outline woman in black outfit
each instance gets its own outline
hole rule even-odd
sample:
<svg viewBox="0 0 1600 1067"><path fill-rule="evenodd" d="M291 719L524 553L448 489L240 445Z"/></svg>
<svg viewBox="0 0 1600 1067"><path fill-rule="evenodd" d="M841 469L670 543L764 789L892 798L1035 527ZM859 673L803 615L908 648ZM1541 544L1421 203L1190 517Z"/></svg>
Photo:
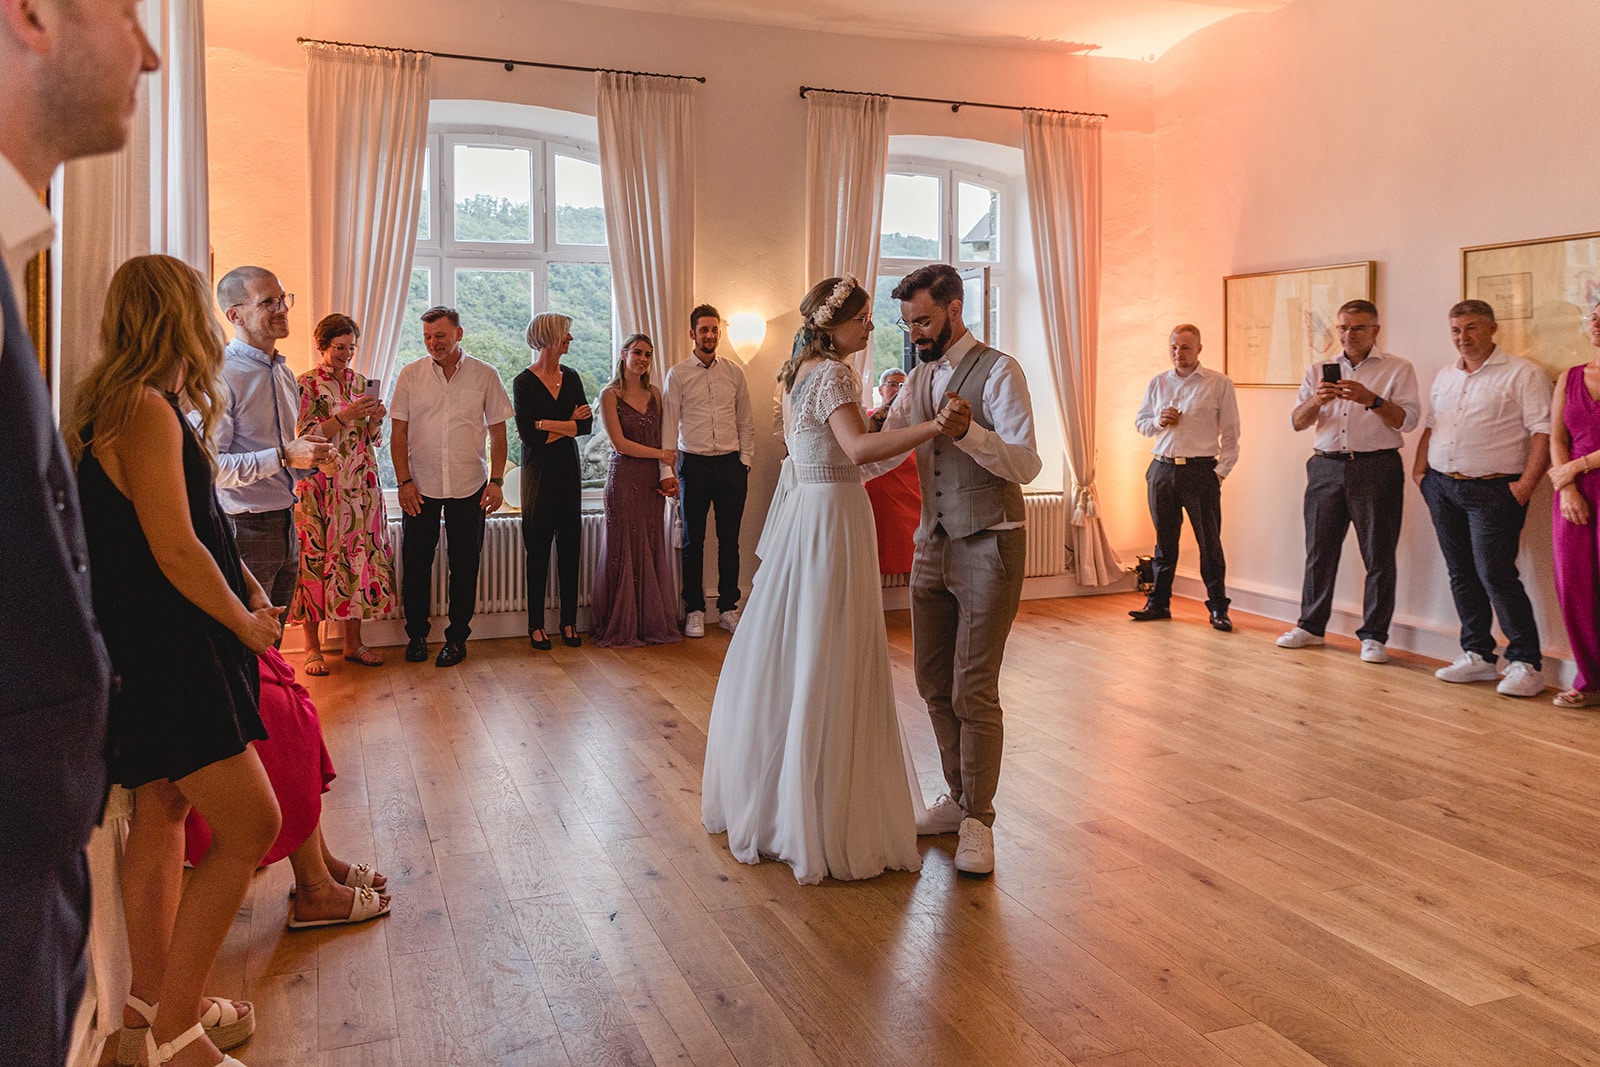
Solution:
<svg viewBox="0 0 1600 1067"><path fill-rule="evenodd" d="M523 537L527 553L528 610L530 646L543 651L552 647L545 629L544 606L552 539L555 539L560 596L560 621L563 644L574 647L581 645L576 628L580 531L581 479L576 437L591 433L592 416L578 372L559 363L572 341L570 316L545 312L532 318L525 336L533 354L532 365L513 381L513 405L522 448Z"/></svg>

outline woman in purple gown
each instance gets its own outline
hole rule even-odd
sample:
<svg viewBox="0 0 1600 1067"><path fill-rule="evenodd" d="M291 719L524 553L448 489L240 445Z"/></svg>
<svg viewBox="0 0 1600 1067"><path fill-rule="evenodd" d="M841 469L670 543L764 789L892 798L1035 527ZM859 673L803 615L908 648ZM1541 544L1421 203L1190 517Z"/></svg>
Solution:
<svg viewBox="0 0 1600 1067"><path fill-rule="evenodd" d="M1600 705L1600 618L1596 618L1600 595L1600 305L1584 319L1588 335L1597 352L1594 360L1569 368L1557 383L1552 402L1550 445L1552 464L1549 475L1555 489L1552 520L1552 539L1555 586L1577 672L1572 688L1559 693L1553 701L1557 706L1574 708Z"/></svg>
<svg viewBox="0 0 1600 1067"><path fill-rule="evenodd" d="M648 379L654 350L649 336L634 333L623 344L613 379L600 395L600 411L614 448L604 492L605 523L591 609L591 630L595 644L604 647L629 647L680 641L677 619L678 600L664 525L665 498L677 494L676 478L661 475L662 463L670 471L676 463L674 450L661 448L661 393Z"/></svg>

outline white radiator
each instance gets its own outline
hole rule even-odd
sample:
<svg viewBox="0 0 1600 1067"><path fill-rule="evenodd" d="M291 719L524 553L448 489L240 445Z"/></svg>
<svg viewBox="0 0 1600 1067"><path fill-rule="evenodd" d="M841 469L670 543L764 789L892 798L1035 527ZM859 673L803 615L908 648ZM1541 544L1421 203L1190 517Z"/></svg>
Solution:
<svg viewBox="0 0 1600 1067"><path fill-rule="evenodd" d="M494 515L486 520L475 615L526 612L526 554L522 539L520 514ZM1068 571L1066 545L1068 517L1063 493L1025 495L1027 534L1026 577L1061 575ZM581 518L578 604L586 609L590 604L600 549L603 513L586 511ZM448 584L446 572L447 533L442 532L434 561L431 615L448 615ZM553 610L560 606L556 570L552 560L545 595L545 608ZM402 522L397 518L389 520L390 539L395 551L397 580L401 555ZM884 589L907 586L909 574L882 576ZM675 585L681 584L681 570L676 552L672 553ZM399 620L398 598L395 612L382 618Z"/></svg>
<svg viewBox="0 0 1600 1067"><path fill-rule="evenodd" d="M479 575L475 615L527 611L526 552L522 538L520 514L493 515L486 520ZM603 513L586 511L581 517L579 576L579 606L589 607L600 549ZM441 537L434 559L430 615L440 616L448 615L447 534L441 527ZM555 563L552 558L545 594L545 607L552 609L560 607ZM389 525L390 539L394 548L397 578L401 556L402 520L391 519ZM401 618L397 602L396 612L383 618Z"/></svg>
<svg viewBox="0 0 1600 1067"><path fill-rule="evenodd" d="M1066 543L1068 520L1064 495L1059 493L1024 494L1027 546L1024 577L1035 577L1061 575L1068 572ZM882 587L886 589L909 586L909 574L882 575Z"/></svg>

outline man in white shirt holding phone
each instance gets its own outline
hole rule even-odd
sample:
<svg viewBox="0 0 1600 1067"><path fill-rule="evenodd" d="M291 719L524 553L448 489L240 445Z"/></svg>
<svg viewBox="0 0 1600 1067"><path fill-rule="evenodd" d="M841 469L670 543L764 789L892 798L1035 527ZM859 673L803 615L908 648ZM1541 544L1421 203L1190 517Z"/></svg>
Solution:
<svg viewBox="0 0 1600 1067"><path fill-rule="evenodd" d="M1405 473L1400 451L1404 432L1415 428L1420 418L1420 400L1414 368L1409 362L1377 348L1381 327L1376 305L1360 299L1342 304L1336 320L1343 351L1336 359L1314 363L1307 369L1291 419L1295 431L1314 429L1314 453L1307 463L1308 482L1304 500L1306 563L1299 622L1276 640L1279 647L1294 649L1323 645L1342 548L1349 528L1354 525L1366 572L1362 624L1357 630L1363 663L1385 663L1397 582L1396 549L1401 529Z"/></svg>

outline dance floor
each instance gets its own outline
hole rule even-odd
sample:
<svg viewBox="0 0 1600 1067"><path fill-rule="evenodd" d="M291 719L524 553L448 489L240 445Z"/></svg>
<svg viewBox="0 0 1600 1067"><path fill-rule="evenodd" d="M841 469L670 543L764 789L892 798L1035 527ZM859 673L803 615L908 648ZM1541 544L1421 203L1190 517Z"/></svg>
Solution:
<svg viewBox="0 0 1600 1067"><path fill-rule="evenodd" d="M1292 653L1272 645L1284 624L1238 614L1233 635L1211 631L1198 604L1180 603L1172 623L1130 624L1131 595L1024 603L1001 680L1007 727L993 878L971 879L952 870L954 837L922 838L922 872L801 888L783 864L739 865L698 823L705 727L728 634L659 649L530 651L522 641L475 642L460 668L391 663L371 670L330 657L332 677L310 680L339 773L323 821L338 854L377 861L396 896L392 917L357 927L285 932L287 863L260 873L221 955L211 988L255 1001L260 1029L237 1054L250 1067L619 1065L1095 1065L1099 1067L1534 1067L1600 1063L1600 714L1497 696L1490 685L1449 686L1431 677L1437 663L1399 654L1385 667L1359 663L1351 639ZM914 690L907 614L888 614L895 683L927 796L941 791L933 740Z"/></svg>

